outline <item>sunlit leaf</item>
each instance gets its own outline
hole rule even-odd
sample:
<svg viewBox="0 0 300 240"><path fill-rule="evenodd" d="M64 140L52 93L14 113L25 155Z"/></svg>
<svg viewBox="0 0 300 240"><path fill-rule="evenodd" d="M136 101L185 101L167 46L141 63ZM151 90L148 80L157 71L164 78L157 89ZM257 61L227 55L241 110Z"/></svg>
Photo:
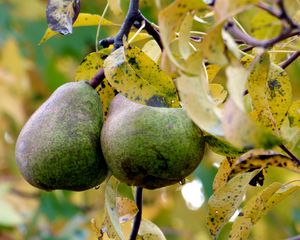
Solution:
<svg viewBox="0 0 300 240"><path fill-rule="evenodd" d="M222 34L223 24L219 24L211 29L204 37L201 45L201 49L203 53L204 58L206 58L210 63L220 65L218 66L222 66L227 63L227 59L224 53L225 51L225 46L224 41L222 37Z"/></svg>
<svg viewBox="0 0 300 240"><path fill-rule="evenodd" d="M279 139L269 131L257 125L250 117L247 113L242 111L234 102L234 101L229 99L225 104L225 107L223 113L222 122L225 134L225 137L229 142L238 147L247 149L256 148L262 147L268 149L279 144L281 139Z"/></svg>
<svg viewBox="0 0 300 240"><path fill-rule="evenodd" d="M113 177L111 177L107 183L106 185L105 192L105 209L106 215L104 221L102 225L102 232L108 233L107 234L110 239L121 240L125 240L125 237L123 233L120 225L118 212L117 203L117 189L119 182L118 180Z"/></svg>
<svg viewBox="0 0 300 240"><path fill-rule="evenodd" d="M75 78L76 81L86 80L87 81L91 80L103 66L104 61L111 52L111 49L102 49L98 52L93 52L86 56L83 60L79 66L76 71ZM100 96L101 101L102 105L102 110L105 117L107 116L110 103L113 98L116 94L116 92L113 87L109 84L106 78L102 81L102 82L96 89Z"/></svg>
<svg viewBox="0 0 300 240"><path fill-rule="evenodd" d="M247 72L245 68L239 64L235 64L233 65L229 65L226 69L227 82L227 86L230 97L234 102L237 107L242 111L245 111L244 102L244 93L246 89L247 76L248 76Z"/></svg>
<svg viewBox="0 0 300 240"><path fill-rule="evenodd" d="M208 217L208 227L212 236L214 237L218 236L220 230L228 221L240 205L246 192L248 187L251 180L259 171L259 170L252 171L254 172L243 173L236 176L232 179L225 185L221 187L209 198L208 205L209 210Z"/></svg>
<svg viewBox="0 0 300 240"><path fill-rule="evenodd" d="M213 186L213 190L214 192L218 190L218 189L222 187L227 183L233 167L237 159L236 157L227 157L223 160L222 160L218 169L218 171L214 178Z"/></svg>
<svg viewBox="0 0 300 240"><path fill-rule="evenodd" d="M128 198L124 197L117 197L116 201L117 205L119 219L120 223L123 223L132 220L138 211L137 207L134 201Z"/></svg>
<svg viewBox="0 0 300 240"><path fill-rule="evenodd" d="M138 48L134 47L127 49L121 47L112 53L104 62L104 67L105 75L111 85L128 98L134 101L151 106L158 106L179 107L179 101L177 95L175 86L171 77L164 73L156 63Z"/></svg>
<svg viewBox="0 0 300 240"><path fill-rule="evenodd" d="M246 218L242 217L244 218L237 218L232 227L232 229L228 237L229 240L247 240L250 234L250 231L253 225L250 218Z"/></svg>
<svg viewBox="0 0 300 240"><path fill-rule="evenodd" d="M211 82L212 82L220 71L221 69L221 67L217 65L213 64L210 64L206 66L206 69L208 77L208 81Z"/></svg>
<svg viewBox="0 0 300 240"><path fill-rule="evenodd" d="M148 220L144 219L143 219L140 226L138 234L141 239L146 240L166 240L166 239L163 233L155 224Z"/></svg>
<svg viewBox="0 0 300 240"><path fill-rule="evenodd" d="M266 168L270 166L276 167L280 167L296 172L300 173L300 162L285 155L277 153L273 151L269 151L257 149L248 152L241 156L236 163L232 170L231 174L233 175L241 172L248 171L253 169Z"/></svg>
<svg viewBox="0 0 300 240"><path fill-rule="evenodd" d="M260 0L223 0L221 1L216 1L214 8L215 16L218 22L221 22L228 19L233 16L249 8L258 2Z"/></svg>
<svg viewBox="0 0 300 240"><path fill-rule="evenodd" d="M225 140L211 135L206 135L208 136L204 136L204 139L207 144L208 144L212 151L216 152L218 154L229 157L235 157L239 156L245 152L243 149L240 149L234 146Z"/></svg>
<svg viewBox="0 0 300 240"><path fill-rule="evenodd" d="M76 19L77 19L80 9L80 0L48 0L48 3L46 13L48 25L51 30L60 33L64 35L71 33L72 33L72 26Z"/></svg>
<svg viewBox="0 0 300 240"><path fill-rule="evenodd" d="M203 69L203 74L200 76L189 76L182 74L176 81L177 86L182 104L184 108L193 121L203 130L214 135L223 135L223 131L222 129L221 122L216 112L217 111L217 107L209 94L208 83L206 74ZM201 67L204 68L204 66Z"/></svg>
<svg viewBox="0 0 300 240"><path fill-rule="evenodd" d="M298 101L294 101L289 109L288 113L288 117L289 121L291 127L296 127L300 128L300 100L296 100Z"/></svg>
<svg viewBox="0 0 300 240"><path fill-rule="evenodd" d="M115 15L119 15L122 14L121 4L121 0L108 0L108 3L111 10Z"/></svg>
<svg viewBox="0 0 300 240"><path fill-rule="evenodd" d="M142 51L150 57L153 61L157 63L161 55L161 50L159 46L155 40L150 40L143 46Z"/></svg>
<svg viewBox="0 0 300 240"><path fill-rule="evenodd" d="M192 52L192 51L191 47L189 43L190 37L190 32L192 28L193 20L193 15L191 14L187 14L184 19L180 27L179 33L178 42L179 51L181 55L185 60L189 57Z"/></svg>
<svg viewBox="0 0 300 240"><path fill-rule="evenodd" d="M176 59L173 55L170 47L170 43L176 38L176 32L184 20L186 15L190 13L208 9L208 7L203 1L193 0L185 1L187 0L177 0L171 4L160 12L159 17L159 23L161 38L167 54L173 64L182 69L184 68Z"/></svg>
<svg viewBox="0 0 300 240"><path fill-rule="evenodd" d="M92 26L98 26L99 22L101 21L101 25L104 26L118 26L118 24L116 24L104 18L101 20L101 16L100 15L84 13L80 13L77 18L73 25L73 27ZM39 43L40 44L44 43L45 42L54 36L58 34L58 33L54 31L49 28L48 27Z"/></svg>

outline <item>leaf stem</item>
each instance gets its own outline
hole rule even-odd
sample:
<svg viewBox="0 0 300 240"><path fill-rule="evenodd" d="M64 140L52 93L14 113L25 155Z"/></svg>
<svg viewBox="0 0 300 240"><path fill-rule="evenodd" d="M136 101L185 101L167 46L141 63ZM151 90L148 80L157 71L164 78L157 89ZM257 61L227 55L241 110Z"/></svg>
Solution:
<svg viewBox="0 0 300 240"><path fill-rule="evenodd" d="M136 240L141 222L142 218L142 204L143 188L139 186L136 189L136 199L135 197L137 208L138 208L138 212L135 217L133 224L133 227L129 240Z"/></svg>
<svg viewBox="0 0 300 240"><path fill-rule="evenodd" d="M295 161L296 161L298 165L300 165L300 161L288 148L284 145L282 144L278 146L288 155Z"/></svg>

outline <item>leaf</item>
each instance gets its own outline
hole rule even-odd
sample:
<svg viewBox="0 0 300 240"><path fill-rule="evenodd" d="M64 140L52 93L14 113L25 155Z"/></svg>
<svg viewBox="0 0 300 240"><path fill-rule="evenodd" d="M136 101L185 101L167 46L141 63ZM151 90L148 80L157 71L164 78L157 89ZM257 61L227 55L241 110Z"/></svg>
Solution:
<svg viewBox="0 0 300 240"><path fill-rule="evenodd" d="M205 69L202 65L203 72L201 76L189 76L182 73L179 78L176 79L176 83L179 93L182 104L184 108L189 116L202 130L206 131L211 134L219 136L223 136L223 131L220 120L217 114L217 107L209 94L207 77L205 73Z"/></svg>
<svg viewBox="0 0 300 240"><path fill-rule="evenodd" d="M167 240L162 232L155 224L148 220L143 219L141 222L140 228L139 229L138 236L143 240Z"/></svg>
<svg viewBox="0 0 300 240"><path fill-rule="evenodd" d="M215 16L218 23L222 22L234 16L239 13L244 11L252 6L253 6L260 0L224 0L220 1L216 1L214 8Z"/></svg>
<svg viewBox="0 0 300 240"><path fill-rule="evenodd" d="M102 232L106 232L109 238L110 239L121 240L125 240L125 237L123 233L120 225L118 212L117 205L117 187L119 183L119 181L113 177L112 178L111 176L106 185L105 192L105 211L106 215L104 221L102 225Z"/></svg>
<svg viewBox="0 0 300 240"><path fill-rule="evenodd" d="M77 19L80 9L80 0L48 0L48 3L46 13L48 25L51 30L60 33L64 35L71 33L72 33L72 26L76 19Z"/></svg>
<svg viewBox="0 0 300 240"><path fill-rule="evenodd" d="M178 42L179 51L181 55L185 60L191 55L192 51L189 41L190 39L190 32L192 28L193 20L193 15L188 13L185 17L180 27L179 33Z"/></svg>
<svg viewBox="0 0 300 240"><path fill-rule="evenodd" d="M121 4L121 0L108 0L108 4L110 8L111 11L116 15L121 15L122 13Z"/></svg>
<svg viewBox="0 0 300 240"><path fill-rule="evenodd" d="M172 79L167 74L163 72L157 64L137 47L133 47L129 49L122 47L112 53L104 62L104 67L105 75L111 85L120 92L130 99L137 102L151 106L179 107L179 101L177 95L175 86Z"/></svg>
<svg viewBox="0 0 300 240"><path fill-rule="evenodd" d="M205 137L204 135L204 140L209 146L211 150L218 154L228 157L235 157L239 156L245 152L245 150L237 148L225 140L211 135L206 135Z"/></svg>
<svg viewBox="0 0 300 240"><path fill-rule="evenodd" d="M213 64L210 64L206 66L206 69L208 77L208 81L211 82L212 82L220 71L221 69L221 67L217 65Z"/></svg>
<svg viewBox="0 0 300 240"><path fill-rule="evenodd" d="M276 181L262 191L251 198L244 207L239 216L234 223L231 230L229 239L247 239L247 236L249 236L251 229L258 220L264 215L272 209L280 202L294 192L300 188L299 182L296 186L294 183L290 183L282 185Z"/></svg>
<svg viewBox="0 0 300 240"><path fill-rule="evenodd" d="M0 215L0 226L8 227L15 226L16 226L23 223L23 219L22 217L15 208L14 208L6 201L2 199L0 199L0 204L1 208Z"/></svg>
<svg viewBox="0 0 300 240"><path fill-rule="evenodd" d="M226 157L225 159L221 161L217 174L215 176L213 184L213 190L214 192L218 190L218 189L222 187L227 183L233 167L237 159L236 157Z"/></svg>
<svg viewBox="0 0 300 240"><path fill-rule="evenodd" d="M98 52L93 52L88 55L84 58L79 66L76 71L75 78L76 81L86 80L88 81L92 79L103 66L104 61L111 52L111 49L105 48L107 49L102 49ZM103 115L106 117L108 113L109 106L111 101L116 94L116 92L113 87L109 84L106 78L102 81L102 82L96 89L100 96L102 107Z"/></svg>
<svg viewBox="0 0 300 240"><path fill-rule="evenodd" d="M73 27L92 26L98 26L98 25L101 20L101 25L104 26L118 26L118 24L116 24L106 19L101 17L100 15L84 13L80 13L77 18L73 25ZM58 33L54 31L49 28L48 27L39 43L39 45L45 42L54 36L56 36Z"/></svg>
<svg viewBox="0 0 300 240"><path fill-rule="evenodd" d="M166 53L173 64L183 70L186 68L180 64L173 55L170 47L170 43L176 38L176 32L177 30L184 20L187 14L194 13L208 9L208 7L203 1L193 0L185 1L187 0L177 0L171 4L160 12L159 17L159 25L161 37L162 42L165 48Z"/></svg>
<svg viewBox="0 0 300 240"><path fill-rule="evenodd" d="M255 169L266 168L270 166L277 167L281 167L295 172L300 173L300 162L282 154L277 153L273 151L269 151L257 149L249 151L243 155L236 161L236 165L233 168L231 174L232 175L242 172L243 172Z"/></svg>
<svg viewBox="0 0 300 240"><path fill-rule="evenodd" d="M211 83L209 85L209 90L210 94L212 97L215 103L218 105L224 102L227 96L227 91L221 84Z"/></svg>
<svg viewBox="0 0 300 240"><path fill-rule="evenodd" d="M291 127L295 127L300 128L300 100L297 100L293 102L288 111L288 119Z"/></svg>
<svg viewBox="0 0 300 240"><path fill-rule="evenodd" d="M212 236L216 238L218 235L221 229L228 221L240 205L246 192L248 187L251 180L260 170L254 170L256 171L241 174L236 176L227 183L227 184L220 188L209 198L208 205L209 212L208 217L208 222L207 224L209 229Z"/></svg>
<svg viewBox="0 0 300 240"><path fill-rule="evenodd" d="M223 24L221 24L214 26L204 37L201 45L201 49L203 53L203 57L207 59L207 61L211 63L212 64L216 64L220 66L222 66L226 64L227 63L227 59L225 55L224 54L225 50L225 46L224 41L222 37L222 34Z"/></svg>
<svg viewBox="0 0 300 240"><path fill-rule="evenodd" d="M234 102L237 107L242 111L245 111L244 100L244 95L246 88L247 78L248 74L245 68L239 64L232 64L227 67L225 71L226 71L227 81L227 86L230 97Z"/></svg>
<svg viewBox="0 0 300 240"><path fill-rule="evenodd" d="M236 105L232 99L229 99L225 104L223 111L222 123L225 134L225 139L238 148L247 149L257 148L261 147L267 149L271 148L279 144L282 141L274 135L269 131L259 126L252 120L248 114L244 112Z"/></svg>
<svg viewBox="0 0 300 240"><path fill-rule="evenodd" d="M152 40L149 41L143 46L142 51L147 55L155 62L157 63L158 62L160 57L161 57L161 50L159 46L156 41L152 39Z"/></svg>
<svg viewBox="0 0 300 240"><path fill-rule="evenodd" d="M117 197L116 201L117 205L119 220L120 224L121 223L127 222L133 219L138 211L138 209L134 201L128 198L124 197Z"/></svg>

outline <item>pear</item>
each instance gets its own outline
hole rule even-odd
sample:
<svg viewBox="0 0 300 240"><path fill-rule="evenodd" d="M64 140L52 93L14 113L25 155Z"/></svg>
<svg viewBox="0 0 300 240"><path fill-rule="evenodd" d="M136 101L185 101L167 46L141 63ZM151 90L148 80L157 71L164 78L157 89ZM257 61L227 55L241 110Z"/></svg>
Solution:
<svg viewBox="0 0 300 240"><path fill-rule="evenodd" d="M101 102L97 93L92 87L85 82L77 82L67 83L58 88L49 98L30 118L21 131L17 140L16 147L16 158L17 164L22 174L27 181L34 186L46 190L62 189L69 190L80 191L88 189L98 185L107 177L107 167L102 154L100 143L100 133L103 122Z"/></svg>
<svg viewBox="0 0 300 240"><path fill-rule="evenodd" d="M150 189L158 188L177 183L193 172L200 162L203 156L205 145L202 132L191 120L182 108L152 107L133 102L126 98L119 93L112 101L107 119L103 126L101 134L101 145L104 156L109 168L114 176L121 181L129 185L139 186Z"/></svg>

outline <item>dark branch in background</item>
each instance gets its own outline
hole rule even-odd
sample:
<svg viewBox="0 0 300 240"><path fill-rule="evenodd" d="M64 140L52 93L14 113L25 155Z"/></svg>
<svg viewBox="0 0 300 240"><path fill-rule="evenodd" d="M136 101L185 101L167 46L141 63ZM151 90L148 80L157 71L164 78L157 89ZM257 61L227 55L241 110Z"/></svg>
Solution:
<svg viewBox="0 0 300 240"><path fill-rule="evenodd" d="M266 11L267 12L271 15L275 17L280 19L281 17L281 16L280 12L277 11L273 9L274 8L269 5L263 2L259 2L257 5L257 7L258 7Z"/></svg>
<svg viewBox="0 0 300 240"><path fill-rule="evenodd" d="M280 10L280 14L279 19L286 21L290 26L292 29L296 29L298 28L297 23L296 25L287 13L284 5L284 4L283 0L278 0L277 4Z"/></svg>
<svg viewBox="0 0 300 240"><path fill-rule="evenodd" d="M280 67L284 69L287 67L295 60L300 56L300 51L297 51L294 53L288 58L283 62L280 64Z"/></svg>
<svg viewBox="0 0 300 240"><path fill-rule="evenodd" d="M136 190L136 197L135 199L138 210L138 212L135 217L133 225L133 227L129 240L136 240L141 222L142 218L142 202L143 188L141 187L137 187Z"/></svg>
<svg viewBox="0 0 300 240"><path fill-rule="evenodd" d="M278 146L288 155L295 161L300 165L300 161L294 154L290 152L288 148L284 147L286 146L282 144Z"/></svg>
<svg viewBox="0 0 300 240"><path fill-rule="evenodd" d="M127 41L130 30L132 26L139 27L141 26L143 21L145 22L145 30L149 33L147 34L151 35L156 41L162 50L163 48L159 33L145 17L141 13L139 9L139 0L131 0L125 19L119 31L114 38L109 38L103 39L99 41L99 45L104 48L106 48L113 44L114 46L113 52L122 46L123 46L123 39L124 37ZM105 77L104 70L100 69L99 71L93 78L89 83L94 89L101 84Z"/></svg>

